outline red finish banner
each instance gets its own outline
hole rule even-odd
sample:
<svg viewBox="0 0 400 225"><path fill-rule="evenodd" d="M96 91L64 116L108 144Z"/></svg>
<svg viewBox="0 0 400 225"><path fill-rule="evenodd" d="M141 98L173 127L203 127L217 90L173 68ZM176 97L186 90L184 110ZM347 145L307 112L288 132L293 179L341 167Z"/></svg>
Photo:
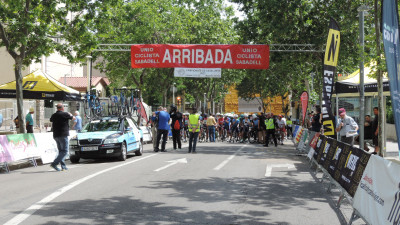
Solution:
<svg viewBox="0 0 400 225"><path fill-rule="evenodd" d="M269 66L269 45L180 45L158 44L144 44L140 45L131 45L131 64L132 68L173 68L177 67L188 68L214 68L237 69L267 69Z"/></svg>

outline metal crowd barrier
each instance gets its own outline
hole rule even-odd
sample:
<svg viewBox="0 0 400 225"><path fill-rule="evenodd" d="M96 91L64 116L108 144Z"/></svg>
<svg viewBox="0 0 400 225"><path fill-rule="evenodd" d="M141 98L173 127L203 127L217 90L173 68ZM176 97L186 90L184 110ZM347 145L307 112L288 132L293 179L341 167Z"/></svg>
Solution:
<svg viewBox="0 0 400 225"><path fill-rule="evenodd" d="M309 155L311 148L310 143L317 132L309 131L303 132L300 142L296 145L295 140L294 142L296 146L296 155L306 156L309 160L310 168L311 169L315 166L314 174L316 175L322 171L323 175L320 180L321 184L326 180L328 180L327 193L331 193L332 188L336 188L340 191L340 195L338 200L335 206L339 209L343 201L346 200L348 201L353 209L352 214L348 223L350 225L357 219L361 219L367 224L369 224L358 211L353 208L353 198L341 184L331 176L331 174L320 164L318 162L314 157Z"/></svg>

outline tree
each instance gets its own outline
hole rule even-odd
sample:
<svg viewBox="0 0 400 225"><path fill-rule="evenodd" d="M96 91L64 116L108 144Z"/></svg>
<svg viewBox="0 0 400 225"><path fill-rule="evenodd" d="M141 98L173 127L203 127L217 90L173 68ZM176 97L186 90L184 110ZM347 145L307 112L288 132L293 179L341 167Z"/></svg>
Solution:
<svg viewBox="0 0 400 225"><path fill-rule="evenodd" d="M92 33L86 29L87 23L95 17L97 8L106 6L105 1L77 0L2 0L0 6L0 47L6 47L7 51L15 61L14 69L16 82L16 94L18 114L20 124L19 133L25 133L23 109L23 99L22 76L21 71L24 66L28 66L34 61L40 61L41 56L50 54L57 51L66 56L72 61L80 58L90 49L92 37ZM69 42L60 43L55 40L60 37ZM69 18L72 13L73 17Z"/></svg>
<svg viewBox="0 0 400 225"><path fill-rule="evenodd" d="M102 16L102 20L96 25L98 43L127 43L150 44L237 44L237 37L231 18L233 14L232 8L224 8L221 0L216 1L206 0L183 0L177 1L167 0L155 1L146 0L140 1L125 2L108 9ZM207 93L208 98L213 99L221 98L221 93L226 92L226 87L241 78L240 71L224 70L221 79L199 79L177 78L173 77L173 69L169 68L157 69L152 68L144 69L132 69L130 65L130 53L112 52L99 52L95 54L104 58L98 67L104 71L114 84L135 87L141 90L143 94L143 98L151 104L161 103L165 104L171 93L168 88L175 82L180 91L197 102L203 100L203 93Z"/></svg>
<svg viewBox="0 0 400 225"><path fill-rule="evenodd" d="M338 73L345 74L357 68L358 64L358 14L357 9L362 1L351 1L345 0L329 1L329 5L323 1L309 0L271 0L267 1L261 0L231 0L241 5L241 11L245 13L246 17L243 21L239 21L236 27L241 37L243 43L272 44L312 44L321 49L325 46L329 22L330 17L336 19L340 26L341 30L341 40ZM311 80L310 72L317 72L315 78L314 92L309 95L314 96L318 93L322 93L322 80L323 74L322 69L323 53L279 53L271 52L270 69L274 68L273 73L280 79L276 80L287 91L291 90L293 93L292 98L297 99L302 91L307 89L305 84ZM374 26L371 24L366 27Z"/></svg>

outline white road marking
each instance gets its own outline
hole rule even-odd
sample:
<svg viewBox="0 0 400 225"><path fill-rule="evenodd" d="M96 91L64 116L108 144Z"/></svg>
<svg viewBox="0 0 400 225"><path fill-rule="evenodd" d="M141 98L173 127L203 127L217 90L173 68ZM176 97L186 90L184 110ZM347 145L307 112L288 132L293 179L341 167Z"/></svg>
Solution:
<svg viewBox="0 0 400 225"><path fill-rule="evenodd" d="M44 198L31 206L5 223L4 225L15 225L19 224L35 213L36 211L40 209L48 203L69 190L75 187L84 182L104 173L111 171L116 169L133 163L142 160L146 159L153 156L157 155L158 154L153 154L145 157L142 157L138 159L118 165L98 172L80 179L69 184L57 190L53 193Z"/></svg>
<svg viewBox="0 0 400 225"><path fill-rule="evenodd" d="M288 164L275 164L267 165L266 170L265 176L268 177L270 177L272 174L272 168L277 167L282 167L290 169L295 169L295 168L294 164L286 163Z"/></svg>
<svg viewBox="0 0 400 225"><path fill-rule="evenodd" d="M218 171L223 167L231 160L246 146L247 146L247 144L243 146L232 155L230 156L216 167L213 169Z"/></svg>
<svg viewBox="0 0 400 225"><path fill-rule="evenodd" d="M158 172L167 168L176 164L181 163L187 163L187 162L186 158L183 158L181 159L169 161L166 161L171 163L167 165L162 167L155 170L153 171Z"/></svg>

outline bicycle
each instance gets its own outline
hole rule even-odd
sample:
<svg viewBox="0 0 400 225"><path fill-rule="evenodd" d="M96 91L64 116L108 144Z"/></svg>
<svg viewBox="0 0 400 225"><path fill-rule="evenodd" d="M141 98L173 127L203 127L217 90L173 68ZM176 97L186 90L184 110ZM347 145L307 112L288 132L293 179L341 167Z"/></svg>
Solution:
<svg viewBox="0 0 400 225"><path fill-rule="evenodd" d="M139 104L139 99L138 101L137 95L134 95L134 91L136 93L139 91L136 89L129 89L125 87L119 88L121 89L114 88L114 92L119 91L120 91L120 97L116 96L111 96L111 105L109 108L109 112L110 110L112 115L128 115L133 116L133 114L136 110L137 117L139 115L140 105L138 106L134 106ZM129 90L130 92L130 97L126 97Z"/></svg>
<svg viewBox="0 0 400 225"><path fill-rule="evenodd" d="M253 127L251 127L249 133L248 132L248 137L249 143L257 143L257 129Z"/></svg>
<svg viewBox="0 0 400 225"><path fill-rule="evenodd" d="M205 142L206 140L206 129L205 128L201 128L200 134L199 137L199 142Z"/></svg>
<svg viewBox="0 0 400 225"><path fill-rule="evenodd" d="M94 117L101 117L104 107L103 108L104 103L101 103L99 98L96 95L96 90L91 90L91 91L86 93L84 97L84 105L83 110L84 108L84 113L85 117L89 119L91 116L92 114L93 116Z"/></svg>

